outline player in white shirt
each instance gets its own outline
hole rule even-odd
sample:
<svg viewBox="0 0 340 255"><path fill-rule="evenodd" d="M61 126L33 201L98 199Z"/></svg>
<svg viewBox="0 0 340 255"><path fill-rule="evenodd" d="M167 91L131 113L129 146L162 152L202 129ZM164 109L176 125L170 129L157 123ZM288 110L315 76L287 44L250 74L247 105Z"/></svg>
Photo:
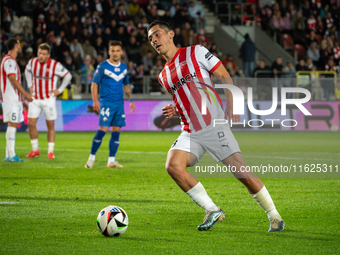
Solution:
<svg viewBox="0 0 340 255"><path fill-rule="evenodd" d="M16 58L21 49L20 46L19 41L11 37L7 42L7 47L9 51L7 55L2 59L1 64L1 99L3 111L3 121L8 124L6 132L6 151L5 162L21 162L23 161L16 155L15 150L15 143L16 131L19 123L20 123L24 120L23 113L23 107L27 108L27 103L23 100L22 95L29 101L33 101L31 95L25 91L21 84L21 73L16 61Z"/></svg>
<svg viewBox="0 0 340 255"><path fill-rule="evenodd" d="M29 104L28 115L28 121L29 133L31 140L32 149L26 158L33 158L40 155L40 152L38 144L38 132L36 126L37 121L43 110L45 116L48 133L47 131L48 149L48 158L51 159L55 158L54 152L55 138L54 122L57 118L56 101L56 96L63 92L63 91L72 79L72 75L57 61L50 58L51 47L46 43L38 45L38 50L37 57L30 60L27 65L25 71L25 76L34 100ZM59 88L57 89L58 76L63 79Z"/></svg>
<svg viewBox="0 0 340 255"><path fill-rule="evenodd" d="M219 59L214 56L204 47L198 45L179 49L174 45L173 38L175 34L167 22L157 21L150 24L148 31L148 38L155 50L164 57L167 62L159 76L159 83L172 95L175 106L171 104L163 108L163 114L168 118L175 116L180 116L182 123L182 133L169 150L166 163L166 170L184 192L198 205L207 211L202 224L198 225L198 230L208 230L225 217L224 211L214 203L198 180L194 178L186 171L186 167L192 166L199 161L206 151L218 162L221 161L228 166L236 167L235 177L245 185L253 199L263 208L268 215L270 223L269 232L280 232L284 230L285 225L262 181L253 174L240 171L241 167L247 166L242 158L238 144L231 131L229 125L212 126L212 119L229 119L235 123L240 120L240 115L233 115L233 100L231 92L225 88L227 100L227 107L224 114L221 103L217 105L211 104L207 105L207 112L204 116L200 111L203 99L206 103L211 100L204 91L217 95L217 93L213 87L201 82L202 79L209 80L212 73L216 78L223 79L226 84L233 84L230 76ZM220 139L222 134L225 139Z"/></svg>

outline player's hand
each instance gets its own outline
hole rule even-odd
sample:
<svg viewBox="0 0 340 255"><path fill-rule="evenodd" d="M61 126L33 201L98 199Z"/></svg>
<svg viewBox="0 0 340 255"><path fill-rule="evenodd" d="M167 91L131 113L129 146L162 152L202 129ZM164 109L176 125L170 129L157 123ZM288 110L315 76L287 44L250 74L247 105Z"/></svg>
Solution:
<svg viewBox="0 0 340 255"><path fill-rule="evenodd" d="M234 115L233 112L233 108L231 107L228 108L228 106L225 113L225 119L227 120L229 117L229 122L236 123L240 122L240 115Z"/></svg>
<svg viewBox="0 0 340 255"><path fill-rule="evenodd" d="M99 112L100 110L100 105L99 101L93 101L93 109L95 112Z"/></svg>
<svg viewBox="0 0 340 255"><path fill-rule="evenodd" d="M28 111L28 105L26 101L24 99L23 104L23 108L26 110L24 111Z"/></svg>
<svg viewBox="0 0 340 255"><path fill-rule="evenodd" d="M168 104L168 105L162 108L163 114L166 118L170 118L176 115L177 115L176 107L171 104Z"/></svg>
<svg viewBox="0 0 340 255"><path fill-rule="evenodd" d="M133 101L131 102L130 103L130 113L133 113L135 110L135 105Z"/></svg>
<svg viewBox="0 0 340 255"><path fill-rule="evenodd" d="M51 97L56 96L60 95L60 93L58 89L54 89L56 90L50 91L50 96L53 96Z"/></svg>
<svg viewBox="0 0 340 255"><path fill-rule="evenodd" d="M29 102L32 102L33 100L33 98L31 94L27 93L24 94L25 99Z"/></svg>

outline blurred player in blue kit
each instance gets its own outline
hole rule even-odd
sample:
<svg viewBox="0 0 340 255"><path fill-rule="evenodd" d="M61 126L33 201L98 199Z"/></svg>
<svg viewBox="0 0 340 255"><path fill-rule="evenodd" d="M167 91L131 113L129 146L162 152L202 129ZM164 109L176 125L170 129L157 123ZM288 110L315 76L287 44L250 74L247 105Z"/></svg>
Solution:
<svg viewBox="0 0 340 255"><path fill-rule="evenodd" d="M130 113L134 112L135 106L129 84L129 79L126 64L120 62L122 51L122 45L120 41L110 41L108 53L110 58L99 64L95 72L93 80L92 79L91 89L94 111L99 112L99 127L97 132L93 139L90 156L85 166L87 168L92 168L95 160L95 156L109 127L111 127L111 137L109 143L109 155L107 167L124 167L115 160L115 157L119 144L120 127L125 126L125 120L123 94L125 92L130 102ZM98 86L99 88L100 99L98 102Z"/></svg>

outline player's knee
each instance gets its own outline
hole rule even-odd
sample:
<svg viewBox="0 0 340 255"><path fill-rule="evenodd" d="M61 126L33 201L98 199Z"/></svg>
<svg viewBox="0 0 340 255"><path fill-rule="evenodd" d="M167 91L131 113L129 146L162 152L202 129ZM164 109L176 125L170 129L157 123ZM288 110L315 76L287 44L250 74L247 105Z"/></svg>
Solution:
<svg viewBox="0 0 340 255"><path fill-rule="evenodd" d="M167 161L166 164L166 169L168 173L170 176L174 176L180 174L181 171L183 170L181 166L175 162L169 161Z"/></svg>
<svg viewBox="0 0 340 255"><path fill-rule="evenodd" d="M35 122L29 119L28 118L28 123L27 123L29 128L31 128L29 129L35 128L36 124L35 126Z"/></svg>

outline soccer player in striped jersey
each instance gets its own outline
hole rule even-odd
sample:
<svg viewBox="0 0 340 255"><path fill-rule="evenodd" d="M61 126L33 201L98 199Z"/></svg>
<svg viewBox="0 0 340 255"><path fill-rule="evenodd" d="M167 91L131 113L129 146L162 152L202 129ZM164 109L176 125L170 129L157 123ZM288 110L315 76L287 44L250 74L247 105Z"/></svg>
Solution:
<svg viewBox="0 0 340 255"><path fill-rule="evenodd" d="M233 84L230 76L219 59L212 55L207 49L200 45L183 48L177 48L173 43L174 32L166 22L157 21L150 24L148 28L148 38L155 50L168 61L159 76L159 83L172 95L175 105L170 104L163 108L163 114L168 118L179 116L182 122L182 132L169 150L166 162L166 170L179 186L196 204L205 209L206 213L202 224L198 225L198 230L208 230L225 217L224 211L214 203L201 183L186 171L186 167L192 166L197 163L206 151L218 162L221 161L228 166L236 167L235 177L244 184L253 198L267 213L270 223L269 232L280 232L284 230L285 224L275 207L270 195L261 180L252 173L240 172L241 166L245 167L246 165L242 158L238 144L227 124L214 127L212 123L213 119L228 119L234 122L240 121L240 115L233 115L233 100L231 92L226 89L227 105L225 113L221 104L207 106L207 113L203 115L200 111L203 100L210 100L206 95L211 94L218 95L213 87L201 82L204 78L209 81L211 74L229 84Z"/></svg>
<svg viewBox="0 0 340 255"><path fill-rule="evenodd" d="M3 111L3 121L8 124L6 132L6 155L4 161L7 162L22 162L23 160L18 157L15 152L15 143L16 131L19 123L24 122L23 111L23 107L27 108L27 104L23 99L22 94L28 101L32 101L31 95L25 91L21 84L21 73L18 65L15 59L20 52L20 42L14 38L10 38L7 42L8 54L2 59L1 64L1 73L0 77L1 81L1 99Z"/></svg>
<svg viewBox="0 0 340 255"><path fill-rule="evenodd" d="M120 61L122 53L122 45L120 41L111 41L109 44L109 48L108 53L110 58L102 62L98 65L93 78L91 86L91 90L93 103L93 110L99 112L99 128L93 139L89 158L85 166L87 168L92 168L95 160L95 156L102 142L102 139L111 126L111 137L109 143L109 154L107 167L124 167L116 161L116 154L118 150L120 131L121 127L125 126L125 119L123 95L125 93L130 101L130 113L134 112L135 106L129 84L129 78L126 64ZM99 88L100 99L98 102L98 89Z"/></svg>
<svg viewBox="0 0 340 255"><path fill-rule="evenodd" d="M33 158L39 156L40 152L38 142L38 132L36 127L37 121L43 111L45 116L47 128L48 151L47 156L50 159L54 159L55 134L54 123L57 117L56 100L56 96L62 93L71 80L72 76L67 69L62 66L59 62L50 58L51 47L46 43L41 43L38 47L37 57L30 60L27 65L25 71L25 75L28 86L33 96L33 102L29 103L28 116L28 121L29 133L31 141L32 149L26 158ZM58 76L63 80L59 88L57 86Z"/></svg>

